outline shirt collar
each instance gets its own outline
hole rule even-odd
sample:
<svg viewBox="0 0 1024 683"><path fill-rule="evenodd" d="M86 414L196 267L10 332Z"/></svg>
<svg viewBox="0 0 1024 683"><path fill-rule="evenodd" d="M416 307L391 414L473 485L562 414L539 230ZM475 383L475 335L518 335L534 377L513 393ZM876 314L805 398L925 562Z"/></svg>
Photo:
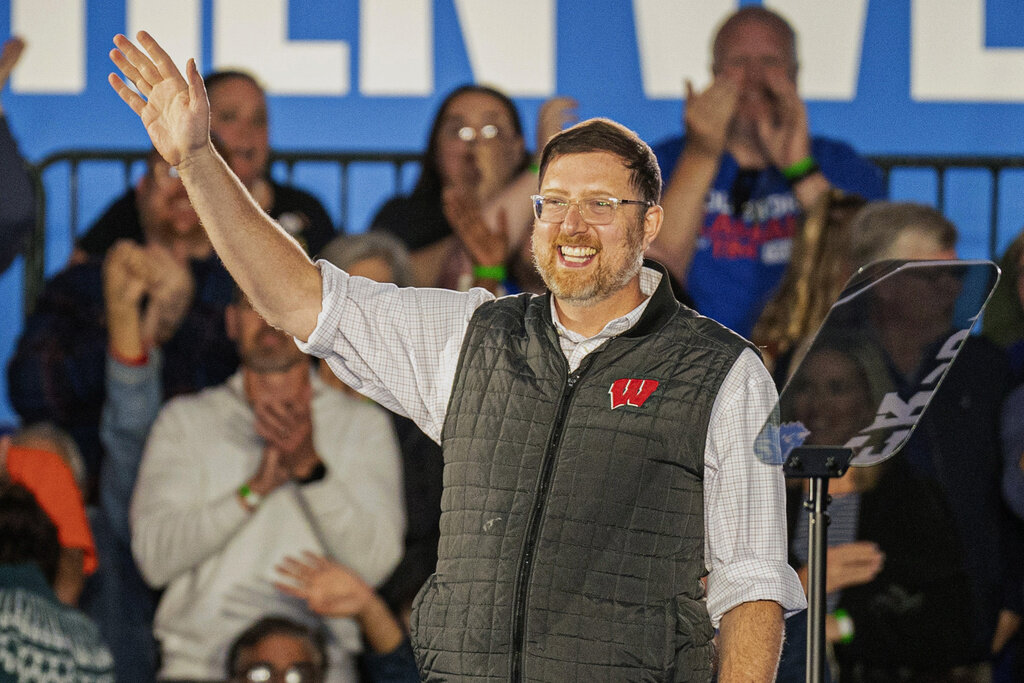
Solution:
<svg viewBox="0 0 1024 683"><path fill-rule="evenodd" d="M649 303L661 280L663 274L652 268L645 266L641 268L639 281L641 293L645 297L640 304L625 315L609 321L601 331L589 338L566 328L559 320L555 304L554 296L550 296L550 307L552 320L558 335L577 343L591 339L600 339L613 337L623 333L635 325L640 319L644 311Z"/></svg>

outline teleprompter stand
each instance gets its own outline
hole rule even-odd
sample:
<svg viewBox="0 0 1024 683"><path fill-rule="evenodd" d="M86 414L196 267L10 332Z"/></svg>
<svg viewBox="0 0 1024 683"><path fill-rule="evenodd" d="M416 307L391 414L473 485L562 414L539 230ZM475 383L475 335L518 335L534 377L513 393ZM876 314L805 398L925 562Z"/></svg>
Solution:
<svg viewBox="0 0 1024 683"><path fill-rule="evenodd" d="M809 515L808 593L807 683L823 683L825 667L825 636L827 527L829 520L827 511L830 500L828 493L828 479L842 477L846 472L854 453L852 449L832 446L803 446L792 449L783 467L786 478L807 479L809 484L808 500L804 505Z"/></svg>

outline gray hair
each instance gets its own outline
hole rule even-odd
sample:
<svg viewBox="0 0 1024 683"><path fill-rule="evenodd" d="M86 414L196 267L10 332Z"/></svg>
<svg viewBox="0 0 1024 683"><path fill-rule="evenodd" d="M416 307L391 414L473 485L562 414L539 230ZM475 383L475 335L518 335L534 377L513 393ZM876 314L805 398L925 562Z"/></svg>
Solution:
<svg viewBox="0 0 1024 683"><path fill-rule="evenodd" d="M877 201L868 204L855 215L851 224L851 256L855 267L863 266L873 261L895 257L890 253L894 244L905 233L916 232L931 238L943 249L955 248L959 235L954 224L935 208L918 203Z"/></svg>
<svg viewBox="0 0 1024 683"><path fill-rule="evenodd" d="M400 287L412 286L412 276L408 250L398 239L389 234L378 231L370 231L365 233L352 235L340 235L332 239L318 254L318 258L326 260L346 272L353 264L376 257L388 264L392 272L393 282Z"/></svg>

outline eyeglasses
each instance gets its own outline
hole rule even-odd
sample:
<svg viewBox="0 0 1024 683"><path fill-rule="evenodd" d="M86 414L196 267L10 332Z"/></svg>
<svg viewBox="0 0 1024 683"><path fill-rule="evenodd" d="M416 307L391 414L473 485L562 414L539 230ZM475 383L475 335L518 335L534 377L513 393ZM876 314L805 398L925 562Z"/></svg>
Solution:
<svg viewBox="0 0 1024 683"><path fill-rule="evenodd" d="M261 662L250 666L236 675L232 680L241 683L319 683L322 679L318 667L310 663L300 663L292 664L282 671L267 663Z"/></svg>
<svg viewBox="0 0 1024 683"><path fill-rule="evenodd" d="M502 130L497 124L487 124L478 128L466 125L461 126L454 124L445 127L442 132L444 136L450 139L457 139L466 142L470 142L479 139L485 141L493 140L502 136Z"/></svg>
<svg viewBox="0 0 1024 683"><path fill-rule="evenodd" d="M607 225L613 222L617 210L620 205L640 205L648 208L655 205L653 201L622 199L610 197L602 197L577 200L573 201L542 195L531 195L535 216L542 221L556 223L564 221L571 206L576 205L584 222L593 225Z"/></svg>

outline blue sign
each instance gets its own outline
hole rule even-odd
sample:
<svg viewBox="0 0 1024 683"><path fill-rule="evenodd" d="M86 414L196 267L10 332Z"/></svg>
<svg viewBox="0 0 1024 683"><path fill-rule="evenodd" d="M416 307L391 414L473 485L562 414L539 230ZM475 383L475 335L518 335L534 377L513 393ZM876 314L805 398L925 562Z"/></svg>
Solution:
<svg viewBox="0 0 1024 683"><path fill-rule="evenodd" d="M278 149L422 150L436 106L447 92L465 82L486 82L510 93L520 108L530 141L540 103L557 93L578 99L580 119L604 115L626 124L651 143L680 132L684 78L703 88L709 80L709 40L719 20L741 3L728 0L209 0L88 2L84 0L1 0L0 37L16 33L28 40L26 52L2 98L4 110L30 162L69 148L145 148L148 144L140 122L107 85L112 35L147 28L180 64L193 55L203 71L238 66L256 73L270 92L271 142ZM865 154L1024 155L1024 4L1010 0L776 0L764 3L790 18L799 35L800 82L813 132L847 140ZM966 172L958 181L968 198L952 217L964 233L962 256L987 256L988 180ZM0 359L7 359L20 328L20 266L0 277ZM66 227L50 226L57 249L48 270L59 269L73 239ZM1013 239L1024 212L1000 224L1000 248ZM927 199L930 183L910 180L896 193ZM99 190L84 203L87 223L110 198ZM374 205L360 208L348 231L362 231ZM1009 177L1003 196L1020 195L1023 175ZM14 416L0 400L0 424Z"/></svg>

